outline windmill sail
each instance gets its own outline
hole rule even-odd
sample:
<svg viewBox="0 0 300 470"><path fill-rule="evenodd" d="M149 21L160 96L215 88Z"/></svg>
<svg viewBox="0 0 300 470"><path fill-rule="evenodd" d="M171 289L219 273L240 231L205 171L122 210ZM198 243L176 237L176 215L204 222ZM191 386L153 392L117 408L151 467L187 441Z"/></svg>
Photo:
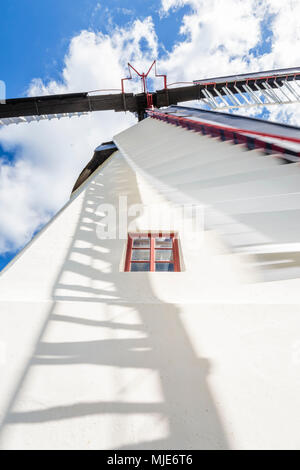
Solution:
<svg viewBox="0 0 300 470"><path fill-rule="evenodd" d="M235 75L194 81L194 83L201 87L202 101L209 105L211 109L249 108L250 107L297 103L300 103L300 67L294 68L280 69L255 73Z"/></svg>
<svg viewBox="0 0 300 470"><path fill-rule="evenodd" d="M155 108L159 108L177 104L181 102L194 101L198 100L203 104L214 110L245 108L256 106L267 106L277 104L288 104L300 102L300 68L294 68L239 75L194 81L192 85L177 87L166 87L151 94L151 103ZM78 93L11 99L0 105L0 125L4 125L66 117L79 116L83 114L96 111L113 110L117 112L126 111L138 114L139 120L145 119L145 111L148 107L147 93L118 93L93 95L88 92Z"/></svg>

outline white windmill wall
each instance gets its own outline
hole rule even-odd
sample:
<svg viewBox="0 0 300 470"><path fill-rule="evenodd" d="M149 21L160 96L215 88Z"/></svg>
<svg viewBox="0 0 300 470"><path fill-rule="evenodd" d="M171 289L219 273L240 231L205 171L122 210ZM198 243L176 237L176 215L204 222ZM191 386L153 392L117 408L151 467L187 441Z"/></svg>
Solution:
<svg viewBox="0 0 300 470"><path fill-rule="evenodd" d="M272 256L279 257L278 245L295 243L299 234L295 221L292 239L279 223L278 211L299 210L292 196L299 168L292 165L282 165L274 158L176 128L170 125L148 119L115 137L119 150L76 193L67 205L0 276L0 329L1 359L0 414L3 426L0 436L1 447L5 449L29 448L103 448L299 448L298 424L300 416L300 398L298 392L300 380L298 353L299 345L298 280L288 279L297 267L296 262L279 276L273 264L263 271L256 268L263 263L256 251L267 243ZM128 205L140 204L143 212L134 218L140 230L167 230L167 221L158 217L167 209L176 213L175 230L179 230L184 271L180 273L123 273L122 268L126 239L98 239L97 228L104 220L99 207L103 202L118 207L120 196L127 197ZM196 251L181 231L182 221L179 204L205 204L204 220L206 229ZM274 222L274 234L269 232L268 213ZM149 222L148 216L153 207L157 217ZM246 213L252 222L247 225ZM268 275L273 282L264 282Z"/></svg>

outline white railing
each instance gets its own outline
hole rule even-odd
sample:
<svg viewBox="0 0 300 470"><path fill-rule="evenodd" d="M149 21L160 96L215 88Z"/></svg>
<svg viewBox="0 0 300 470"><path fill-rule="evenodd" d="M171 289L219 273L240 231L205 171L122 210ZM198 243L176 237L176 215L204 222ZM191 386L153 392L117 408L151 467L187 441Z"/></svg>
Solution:
<svg viewBox="0 0 300 470"><path fill-rule="evenodd" d="M210 91L206 88L202 89L201 92L204 97L199 99L213 110L232 109L246 108L260 106L280 105L285 104L300 103L300 86L299 81L295 78L289 81L285 80L278 83L275 78L274 82L275 88L271 87L267 80L258 83L251 81L252 89L248 83L241 85L236 84L232 86L236 92L234 93L226 86L222 86L223 96L217 88L217 84L214 85L212 90L210 86Z"/></svg>
<svg viewBox="0 0 300 470"><path fill-rule="evenodd" d="M70 118L75 117L79 117L83 115L87 115L89 113L85 112L77 112L75 113L53 114L46 115L30 116L15 117L7 118L0 118L0 128L5 125L16 124L24 123L37 122L41 120L46 120L59 119L67 117Z"/></svg>

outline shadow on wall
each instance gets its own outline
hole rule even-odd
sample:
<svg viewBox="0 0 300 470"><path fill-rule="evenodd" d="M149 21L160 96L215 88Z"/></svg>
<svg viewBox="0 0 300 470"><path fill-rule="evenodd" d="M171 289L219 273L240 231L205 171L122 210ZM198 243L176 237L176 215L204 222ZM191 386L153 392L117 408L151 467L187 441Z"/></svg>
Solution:
<svg viewBox="0 0 300 470"><path fill-rule="evenodd" d="M210 365L207 359L196 356L188 335L180 319L180 311L177 306L163 303L158 298L156 303L124 303L124 296L129 287L135 290L138 273L131 277L132 286L124 285L124 273L103 272L94 267L96 260L105 261L109 268L113 255L114 241L100 241L96 235L96 224L100 221L95 210L104 196L104 185L110 185L106 171L106 179L100 173L87 188L76 230L68 253L53 289L54 302L32 358L26 369L8 409L3 428L4 434L7 424L11 428L21 423L52 423L52 431L64 436L60 429L60 423L76 418L92 416L101 423L104 416L117 420L126 417L125 428L117 426L122 435L122 449L204 449L224 449L228 447L227 440L207 382ZM144 380L145 370L157 375L162 399L154 401L138 396L138 401L127 400L125 395L120 394L119 399L92 401L79 399L71 401L66 405L58 399L59 404L41 409L20 410L16 406L21 398L29 375L38 364L38 374L47 376L48 367L70 365L63 380L68 384L68 374L74 366L78 366L76 380L80 389L87 373L84 369L93 365L93 375L102 375L104 365L114 370L114 388L122 390L125 372L134 369L137 376L135 382L128 387L134 388ZM137 199L135 174L130 170L125 172L117 158L110 162L113 172L117 175L118 193L128 196L128 204L142 202ZM133 439L134 416L141 415L147 428L147 417L152 414L159 415L157 426L165 422L167 432L162 438L150 437L141 430L139 437ZM89 318L84 314L85 302L91 302L98 307L109 304L109 309L119 307L132 310L133 322L122 321L122 315L113 316L107 312L107 318ZM63 323L71 329L75 325L82 326L78 341L47 341L55 322ZM65 283L65 273L79 273L85 285ZM143 285L143 299L156 298L148 278ZM93 341L81 340L81 336L85 337L85 327L94 327ZM89 262L73 261L78 253L85 255ZM70 304L77 306L76 315L72 315ZM113 199L116 188L112 186L109 190ZM78 306L82 301L82 314L78 316ZM47 386L51 388L57 385L52 379ZM82 242L89 242L89 246L79 248ZM115 448L113 435L109 448ZM77 433L80 433L80 423L76 421ZM65 448L66 444L62 441L59 448ZM100 389L96 391L96 396L102 393ZM100 441L97 448L103 448ZM43 397L43 401L47 402L47 397ZM108 428L107 433L113 432Z"/></svg>
<svg viewBox="0 0 300 470"><path fill-rule="evenodd" d="M276 281L292 279L296 279L300 277L300 252L295 250L295 243L299 246L300 224L299 217L300 213L300 209L289 209L283 210L276 210L259 212L248 214L240 214L236 215L236 219L241 223L246 224L250 227L263 235L268 242L249 244L242 243L236 247L236 251L242 250L245 254L244 258L247 262L247 250L249 253L249 261L251 264L254 257L254 266L258 269L264 281Z"/></svg>

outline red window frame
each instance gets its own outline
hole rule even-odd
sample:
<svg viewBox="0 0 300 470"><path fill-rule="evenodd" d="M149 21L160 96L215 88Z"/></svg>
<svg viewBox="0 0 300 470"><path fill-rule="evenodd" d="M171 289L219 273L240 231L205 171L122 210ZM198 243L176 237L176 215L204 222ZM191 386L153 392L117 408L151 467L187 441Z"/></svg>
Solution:
<svg viewBox="0 0 300 470"><path fill-rule="evenodd" d="M128 238L126 254L125 265L125 272L130 272L132 263L146 263L150 265L149 271L143 271L146 272L156 272L156 263L167 264L174 263L174 272L181 272L180 266L179 249L178 239L174 233L166 233L160 232L158 233L140 233L128 234ZM150 251L150 260L132 260L132 254L133 250L139 250ZM155 253L157 251L163 251L165 250L172 251L173 261L161 260L156 260ZM140 238L150 238L150 247L133 247L134 240ZM170 238L172 241L172 247L156 247L155 240L161 238Z"/></svg>

